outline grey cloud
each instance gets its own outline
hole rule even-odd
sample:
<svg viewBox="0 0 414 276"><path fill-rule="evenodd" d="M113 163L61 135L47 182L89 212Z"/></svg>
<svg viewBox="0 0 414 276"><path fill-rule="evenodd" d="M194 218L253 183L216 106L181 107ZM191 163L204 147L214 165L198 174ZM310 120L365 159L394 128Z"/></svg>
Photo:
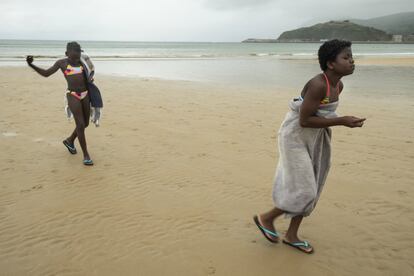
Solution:
<svg viewBox="0 0 414 276"><path fill-rule="evenodd" d="M71 0L71 7L62 1L50 0L0 0L0 38L67 39L82 39L164 41L239 41L249 37L266 38L276 38L284 31L320 22L353 18L358 19L364 19L408 11L414 11L414 0L350 0L344 1L322 0L184 0L177 1L165 0L122 0L112 1L90 0Z"/></svg>
<svg viewBox="0 0 414 276"><path fill-rule="evenodd" d="M272 3L279 2L276 0L204 0L204 4L207 8L215 10L237 10L247 8L258 8Z"/></svg>

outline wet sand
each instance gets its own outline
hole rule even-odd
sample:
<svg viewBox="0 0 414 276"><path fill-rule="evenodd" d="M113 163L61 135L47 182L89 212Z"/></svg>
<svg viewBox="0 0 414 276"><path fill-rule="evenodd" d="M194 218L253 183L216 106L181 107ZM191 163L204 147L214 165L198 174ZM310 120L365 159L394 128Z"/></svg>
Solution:
<svg viewBox="0 0 414 276"><path fill-rule="evenodd" d="M97 83L104 93L105 106L101 128L90 126L87 130L87 139L95 167L83 166L79 145L77 155L70 155L61 142L74 129L74 123L66 121L63 111L63 93L66 84L60 73L45 80L27 68L0 68L0 190L0 270L3 275L316 275L412 275L414 271L412 259L414 255L413 183L414 143L414 103L412 95L404 94L392 97L367 98L354 93L343 93L338 113L368 118L362 129L334 128L332 168L320 201L313 214L303 222L300 234L315 246L315 254L309 256L282 244L272 245L263 238L252 221L252 215L272 207L271 193L273 176L277 162L277 131L287 110L287 102L298 93L291 88L281 89L248 89L195 82L97 76ZM276 222L276 228L284 234L289 221L282 219Z"/></svg>

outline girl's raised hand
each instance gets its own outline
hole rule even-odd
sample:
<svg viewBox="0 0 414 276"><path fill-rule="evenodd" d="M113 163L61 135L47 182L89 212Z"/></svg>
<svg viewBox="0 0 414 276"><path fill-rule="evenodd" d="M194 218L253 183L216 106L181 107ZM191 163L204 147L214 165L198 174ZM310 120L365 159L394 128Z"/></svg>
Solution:
<svg viewBox="0 0 414 276"><path fill-rule="evenodd" d="M32 64L33 60L34 60L33 56L29 55L26 57L26 62L27 60L28 65Z"/></svg>

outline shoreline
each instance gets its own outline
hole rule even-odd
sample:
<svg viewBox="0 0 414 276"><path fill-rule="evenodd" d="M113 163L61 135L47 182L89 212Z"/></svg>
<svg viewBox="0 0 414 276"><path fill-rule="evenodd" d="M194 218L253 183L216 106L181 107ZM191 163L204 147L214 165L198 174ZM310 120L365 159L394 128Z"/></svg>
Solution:
<svg viewBox="0 0 414 276"><path fill-rule="evenodd" d="M167 61L170 60L174 61L187 60L211 60L244 59L255 59L262 58L260 59L272 58L281 59L285 57L294 57L298 59L305 59L317 57L317 54L311 53L283 53L279 54L269 53L249 53L251 54L236 56L184 56L180 57L174 56L171 57L167 56L100 56L90 56L93 60L102 61L152 61L163 60ZM414 53L362 53L354 52L353 55L362 58L373 58L396 59L400 59L405 58L409 59L414 58ZM25 56L18 57L0 57L0 64L7 62L25 62ZM57 59L65 58L65 56L62 55L58 56L35 56L36 60L41 61L53 61Z"/></svg>
<svg viewBox="0 0 414 276"><path fill-rule="evenodd" d="M166 61L164 62L173 61L203 61L250 60L254 61L257 60L279 60L284 61L288 60L303 61L313 61L317 60L317 55L313 54L278 54L280 55L272 54L251 54L247 56L233 57L204 57L170 58L161 57L157 58L141 57L143 58L98 58L91 56L92 59L97 62L127 62ZM405 65L414 66L414 53L396 53L366 54L354 53L354 58L358 61L369 61L373 65L387 64L392 63L398 65ZM19 59L0 59L0 68L11 67L22 67L27 66L26 61L23 58ZM64 58L64 56L58 56L60 57L48 58L39 58L35 61L42 63L49 62L53 62L57 59Z"/></svg>
<svg viewBox="0 0 414 276"><path fill-rule="evenodd" d="M229 44L250 43L248 42L243 42L248 40L269 41L273 41L270 43L306 43L319 44L324 41L280 41L276 39L268 38L251 38L241 41L139 41L127 40L123 41L111 40L77 40L80 42L87 42L110 43L173 43L196 44L203 43L210 44ZM414 41L397 42L389 41L352 41L352 43L359 44L413 44ZM56 40L40 39L42 40L26 39L9 39L0 39L0 41L25 41L23 42L32 41L60 42L67 43L68 40L61 40L63 39ZM250 42L252 43L261 43L259 42ZM267 41L263 43L268 43Z"/></svg>
<svg viewBox="0 0 414 276"><path fill-rule="evenodd" d="M294 74L285 73L286 70L302 75L315 74L319 73L318 63L316 57L288 56L274 58L262 57L252 57L240 59L178 60L145 60L123 61L109 61L95 60L96 74L104 76L161 80L173 80L202 83L211 83L244 87L255 88L256 83L261 83L261 86L282 88L291 87L301 88L299 82L301 78L296 78ZM401 68L405 76L414 65L414 57L356 56L355 62L362 70L361 72L365 78L375 81L375 75L379 68L383 76L392 73L392 67ZM0 63L0 69L4 70L8 68L27 68L26 62L22 61L18 63ZM56 59L51 60L38 60L38 65L44 68L51 65ZM359 78L351 78L351 83L361 82ZM399 81L404 82L405 77L398 76ZM256 72L250 72L252 67L256 68ZM364 85L361 83L356 83L352 86L359 85ZM233 70L234 66L238 66L238 70ZM389 89L395 89L388 84ZM404 84L403 91L407 89Z"/></svg>
<svg viewBox="0 0 414 276"><path fill-rule="evenodd" d="M243 43L266 43L287 44L304 44L308 43L313 44L320 44L326 41L294 41L296 40L290 41L280 41L276 39L248 39L240 42ZM351 41L353 45L354 44L365 44L369 45L376 44L393 44L398 45L403 44L414 44L414 41L405 41L401 42L387 41Z"/></svg>

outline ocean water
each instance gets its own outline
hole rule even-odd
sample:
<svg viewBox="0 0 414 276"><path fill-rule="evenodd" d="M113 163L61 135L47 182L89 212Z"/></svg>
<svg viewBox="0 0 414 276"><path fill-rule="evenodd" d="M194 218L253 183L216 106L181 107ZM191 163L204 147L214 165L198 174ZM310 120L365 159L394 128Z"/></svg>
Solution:
<svg viewBox="0 0 414 276"><path fill-rule="evenodd" d="M310 57L315 56L320 43L202 43L180 42L120 42L88 41L79 41L83 49L96 59L105 60L124 59L131 60L154 59L178 59L221 58L264 57ZM51 59L64 56L66 41L24 40L0 40L0 61L14 61L19 60L29 54L44 59ZM353 44L353 51L355 55L369 55L410 56L414 56L414 44Z"/></svg>
<svg viewBox="0 0 414 276"><path fill-rule="evenodd" d="M91 57L96 66L96 75L103 74L181 80L216 82L234 85L248 85L258 87L292 87L300 89L306 80L320 72L316 54L320 43L220 43L162 42L125 42L79 41L82 47ZM369 90L382 91L388 90L410 92L414 84L414 68L409 66L396 68L392 66L358 66L358 59L370 56L383 56L414 57L414 44L354 44L352 47L357 66L355 73L351 78L351 86L362 87L365 82L369 82ZM25 59L26 54L35 56L35 64L45 67L51 66L56 59L64 57L66 41L8 40L0 40L0 66L26 66Z"/></svg>

